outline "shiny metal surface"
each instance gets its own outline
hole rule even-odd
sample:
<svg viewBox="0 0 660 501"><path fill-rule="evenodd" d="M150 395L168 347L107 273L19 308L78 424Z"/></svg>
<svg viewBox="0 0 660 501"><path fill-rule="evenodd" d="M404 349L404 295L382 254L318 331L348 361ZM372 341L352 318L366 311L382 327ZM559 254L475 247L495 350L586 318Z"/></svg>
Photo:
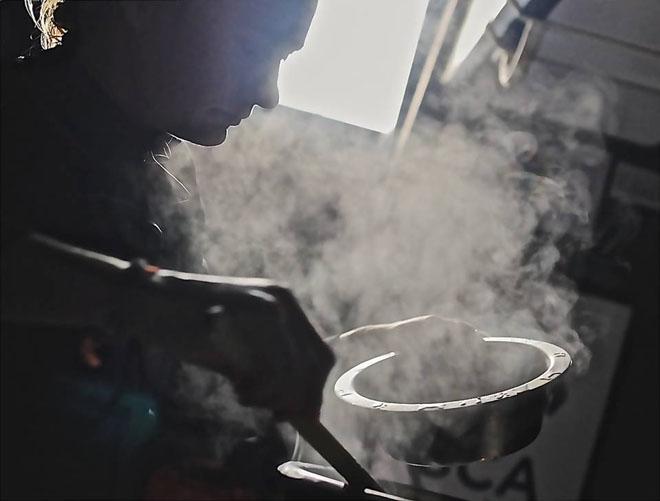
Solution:
<svg viewBox="0 0 660 501"><path fill-rule="evenodd" d="M571 365L570 355L563 349L555 345L545 342L521 338L507 337L484 337L484 343L507 343L522 344L533 347L541 351L547 357L548 365L545 371L531 380L502 391L485 395L480 395L465 399L432 403L401 403L380 401L361 395L355 387L355 379L368 368L396 356L395 351L369 359L348 370L337 379L334 387L336 396L350 404L366 408L392 412L405 412L436 411L463 408L499 401L519 395L525 392L534 390L548 383L563 374Z"/></svg>
<svg viewBox="0 0 660 501"><path fill-rule="evenodd" d="M375 447L382 448L394 459L421 466L450 465L496 458L516 451L532 442L541 430L544 412L548 402L548 391L571 366L571 356L562 348L546 341L510 336L492 336L462 321L429 315L391 324L366 326L343 334L331 342L338 356L337 366L331 374L325 397L326 423L348 444L354 429L354 443L361 443L364 450ZM431 339L436 331L443 334L436 340Z"/></svg>

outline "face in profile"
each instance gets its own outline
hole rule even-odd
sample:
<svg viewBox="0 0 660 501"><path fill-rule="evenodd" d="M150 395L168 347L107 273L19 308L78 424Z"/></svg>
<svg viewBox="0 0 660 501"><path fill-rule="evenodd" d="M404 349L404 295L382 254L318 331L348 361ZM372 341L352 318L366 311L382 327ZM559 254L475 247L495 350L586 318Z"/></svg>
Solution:
<svg viewBox="0 0 660 501"><path fill-rule="evenodd" d="M87 38L100 48L107 44L97 42L103 37L113 38L114 60L121 59L122 69L113 68L114 75L103 76L106 66L94 62L101 79L111 83L109 91L144 123L194 143L205 145L216 145L224 141L228 127L235 125L248 116L255 105L270 109L278 103L277 79L281 61L303 46L316 6L316 0L181 0L161 2L113 2L110 6L123 29L121 34L109 27L108 19L99 16L96 2L90 2L90 17L98 17L87 22ZM127 74L124 79L117 77L117 73ZM97 52L87 60L99 57Z"/></svg>

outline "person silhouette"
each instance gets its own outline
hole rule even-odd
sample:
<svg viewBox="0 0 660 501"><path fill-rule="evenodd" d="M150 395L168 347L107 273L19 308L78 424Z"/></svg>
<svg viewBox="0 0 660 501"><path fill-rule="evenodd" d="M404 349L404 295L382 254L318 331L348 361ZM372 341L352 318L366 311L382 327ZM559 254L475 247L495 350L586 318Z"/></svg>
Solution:
<svg viewBox="0 0 660 501"><path fill-rule="evenodd" d="M39 11L29 11L40 29L40 45L9 61L5 52L17 45L3 41L2 102L2 449L3 497L110 497L119 495L117 468L134 452L108 452L131 433L116 431L126 420L111 425L121 391L135 386L145 372L148 398L128 412L153 417L153 401L167 400L182 361L227 376L242 404L264 407L281 416L319 413L322 388L335 359L289 289L273 282L235 278L214 280L233 309L219 319L203 318L193 297L204 279L169 272L207 273L201 256L191 239L203 224L203 212L195 186L176 182L156 158L179 140L207 146L222 144L228 127L238 125L256 106L271 108L278 104L277 79L280 62L303 45L316 7L316 0L263 0L103 1L41 0ZM170 276L153 287L134 287L132 280L117 279L125 271ZM3 14L16 15L14 2L2 2Z"/></svg>

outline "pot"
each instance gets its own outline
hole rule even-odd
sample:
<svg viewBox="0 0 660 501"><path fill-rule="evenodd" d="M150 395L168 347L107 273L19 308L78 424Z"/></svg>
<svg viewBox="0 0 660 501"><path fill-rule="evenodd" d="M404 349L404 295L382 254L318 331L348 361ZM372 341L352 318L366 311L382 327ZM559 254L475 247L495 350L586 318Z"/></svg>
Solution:
<svg viewBox="0 0 660 501"><path fill-rule="evenodd" d="M516 451L532 442L540 432L549 389L571 364L571 358L565 350L548 342L518 337L493 337L462 321L429 315L390 324L366 326L330 339L339 360L330 375L325 391L322 420L360 461L369 466L371 452L379 448L395 459L418 465L432 466L457 464L496 458Z"/></svg>

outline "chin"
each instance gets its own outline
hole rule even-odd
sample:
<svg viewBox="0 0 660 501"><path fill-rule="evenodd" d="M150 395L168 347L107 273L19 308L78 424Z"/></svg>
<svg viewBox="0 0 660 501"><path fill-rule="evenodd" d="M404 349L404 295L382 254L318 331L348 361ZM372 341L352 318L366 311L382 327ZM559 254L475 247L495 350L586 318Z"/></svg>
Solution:
<svg viewBox="0 0 660 501"><path fill-rule="evenodd" d="M202 146L216 146L221 144L226 140L227 134L227 127L219 127L212 130L195 130L197 131L189 130L183 130L172 132L171 134L179 139Z"/></svg>
<svg viewBox="0 0 660 501"><path fill-rule="evenodd" d="M222 131L211 134L206 134L195 138L189 139L189 141L202 146L216 146L222 144L226 140L227 134L227 130L223 129Z"/></svg>

